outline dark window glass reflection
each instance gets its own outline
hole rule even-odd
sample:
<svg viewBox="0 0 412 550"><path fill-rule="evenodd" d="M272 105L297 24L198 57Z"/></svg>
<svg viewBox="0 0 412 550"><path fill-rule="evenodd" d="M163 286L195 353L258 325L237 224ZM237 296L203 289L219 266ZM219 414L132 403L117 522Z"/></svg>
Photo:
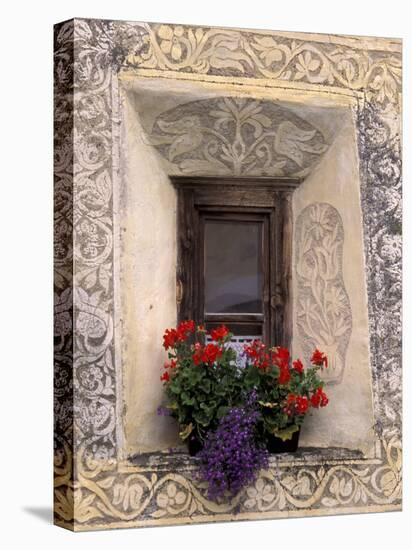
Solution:
<svg viewBox="0 0 412 550"><path fill-rule="evenodd" d="M262 252L263 224L256 222L219 221L211 220L205 222L205 313L262 313Z"/></svg>

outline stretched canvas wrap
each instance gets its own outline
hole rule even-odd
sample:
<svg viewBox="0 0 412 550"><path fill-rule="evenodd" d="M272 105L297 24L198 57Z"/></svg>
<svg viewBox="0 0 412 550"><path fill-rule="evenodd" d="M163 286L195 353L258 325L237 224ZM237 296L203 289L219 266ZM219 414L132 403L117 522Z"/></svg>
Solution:
<svg viewBox="0 0 412 550"><path fill-rule="evenodd" d="M54 376L55 428L54 511L56 524L75 531L111 528L388 511L401 509L401 40L393 39L135 22L75 19L54 26L55 120L55 372ZM243 490L219 500L210 499L206 483L197 476L199 458L189 455L175 419L157 413L167 403L161 377L167 356L162 339L164 331L190 316L215 326L220 318L236 314L237 324L230 346L239 352L255 338L264 338L273 345L287 344L293 357L308 363L314 348L326 353L329 365L320 373L330 404L323 410L315 410L304 420L297 451L269 455L268 463ZM200 226L198 234L191 216L196 210ZM238 286L230 282L229 270L234 269ZM203 239L205 250L199 254L196 239ZM267 236L267 250L255 244Z"/></svg>

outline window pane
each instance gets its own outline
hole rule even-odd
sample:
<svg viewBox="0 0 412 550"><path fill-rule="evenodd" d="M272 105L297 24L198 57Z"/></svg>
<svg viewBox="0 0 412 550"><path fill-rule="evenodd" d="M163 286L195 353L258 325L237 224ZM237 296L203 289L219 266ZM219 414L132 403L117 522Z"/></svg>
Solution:
<svg viewBox="0 0 412 550"><path fill-rule="evenodd" d="M262 313L262 252L263 224L258 222L230 221L205 221L205 313Z"/></svg>

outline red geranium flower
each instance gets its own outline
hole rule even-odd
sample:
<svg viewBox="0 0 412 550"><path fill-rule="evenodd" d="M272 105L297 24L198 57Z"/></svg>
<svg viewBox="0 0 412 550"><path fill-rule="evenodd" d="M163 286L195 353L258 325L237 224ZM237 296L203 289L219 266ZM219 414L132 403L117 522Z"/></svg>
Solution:
<svg viewBox="0 0 412 550"><path fill-rule="evenodd" d="M293 362L293 366L294 370L298 372L298 373L302 373L304 368L304 366L300 359L297 359L297 360Z"/></svg>
<svg viewBox="0 0 412 550"><path fill-rule="evenodd" d="M288 415L292 415L294 411L301 415L305 414L309 407L310 403L308 397L304 395L302 396L291 393L287 397L286 406L284 410Z"/></svg>
<svg viewBox="0 0 412 550"><path fill-rule="evenodd" d="M288 349L280 347L276 347L278 348L274 348L274 350L272 354L272 358L275 364L281 368L286 365L287 367L289 360L290 356L289 351Z"/></svg>
<svg viewBox="0 0 412 550"><path fill-rule="evenodd" d="M202 359L204 363L213 364L216 360L216 359L222 355L222 349L218 346L212 343L210 343L205 346L203 353Z"/></svg>
<svg viewBox="0 0 412 550"><path fill-rule="evenodd" d="M174 359L169 362L171 363L165 362L164 364L164 368L166 369L170 368L172 369L176 367L177 365L177 361Z"/></svg>
<svg viewBox="0 0 412 550"><path fill-rule="evenodd" d="M194 332L195 330L195 324L193 320L190 320L186 321L182 321L177 328L177 335L178 341L182 342L186 340L189 334Z"/></svg>
<svg viewBox="0 0 412 550"><path fill-rule="evenodd" d="M256 366L261 369L265 369L269 367L270 365L270 357L268 353L264 353L260 358Z"/></svg>
<svg viewBox="0 0 412 550"><path fill-rule="evenodd" d="M296 400L296 407L298 414L305 414L307 411L309 407L309 400L307 396L298 396Z"/></svg>
<svg viewBox="0 0 412 550"><path fill-rule="evenodd" d="M317 349L315 349L312 356L311 361L314 365L323 366L327 367L328 363L326 355L322 352Z"/></svg>
<svg viewBox="0 0 412 550"><path fill-rule="evenodd" d="M290 380L291 377L288 365L284 364L280 366L280 371L278 380L279 384L287 384Z"/></svg>
<svg viewBox="0 0 412 550"><path fill-rule="evenodd" d="M164 332L163 341L164 339L163 345L166 350L174 346L177 340L178 335L176 329L166 329L165 334Z"/></svg>
<svg viewBox="0 0 412 550"><path fill-rule="evenodd" d="M323 407L327 406L329 402L329 400L326 394L322 391L321 400L320 406Z"/></svg>
<svg viewBox="0 0 412 550"><path fill-rule="evenodd" d="M250 344L244 344L243 348L246 356L254 361L258 359L263 349L263 343L259 340L255 340Z"/></svg>
<svg viewBox="0 0 412 550"><path fill-rule="evenodd" d="M161 375L160 380L166 382L170 380L170 376L168 371L166 371Z"/></svg>
<svg viewBox="0 0 412 550"><path fill-rule="evenodd" d="M219 327L210 331L210 335L213 341L222 341L226 338L229 333L230 332L226 326L223 325Z"/></svg>
<svg viewBox="0 0 412 550"><path fill-rule="evenodd" d="M317 388L317 389L313 394L311 397L311 403L313 407L317 408L321 407L325 407L328 403L329 401L326 394L324 393L322 388Z"/></svg>
<svg viewBox="0 0 412 550"><path fill-rule="evenodd" d="M244 351L247 356L252 359L257 359L262 351L263 351L265 347L263 343L259 340L255 340L250 344L245 344L244 347Z"/></svg>
<svg viewBox="0 0 412 550"><path fill-rule="evenodd" d="M253 360L253 365L258 368L263 369L267 369L270 365L270 355L266 351L266 346L259 340L254 340L250 345L245 344L244 349L245 353L249 358Z"/></svg>
<svg viewBox="0 0 412 550"><path fill-rule="evenodd" d="M184 332L182 333L190 332L194 332L196 327L195 324L196 323L192 320L186 320L188 321L183 321L179 324L178 329L179 332Z"/></svg>
<svg viewBox="0 0 412 550"><path fill-rule="evenodd" d="M223 350L218 346L216 344L210 343L203 347L197 342L194 347L195 351L192 357L193 361L195 365L199 365L201 363L206 363L210 365L214 363L222 354Z"/></svg>
<svg viewBox="0 0 412 550"><path fill-rule="evenodd" d="M198 341L194 346L194 354L192 355L193 363L194 361L195 365L199 365L201 363L202 359L202 351L203 349L200 343Z"/></svg>
<svg viewBox="0 0 412 550"><path fill-rule="evenodd" d="M166 350L173 347L180 342L184 342L187 338L189 334L195 331L195 324L193 320L186 321L182 321L176 329L167 329L163 337L164 340L163 345Z"/></svg>

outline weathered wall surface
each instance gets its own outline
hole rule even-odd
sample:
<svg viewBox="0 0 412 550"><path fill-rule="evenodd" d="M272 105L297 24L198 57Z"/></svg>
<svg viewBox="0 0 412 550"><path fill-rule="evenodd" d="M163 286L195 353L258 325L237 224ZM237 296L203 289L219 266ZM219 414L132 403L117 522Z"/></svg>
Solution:
<svg viewBox="0 0 412 550"><path fill-rule="evenodd" d="M304 356L307 362L315 346L327 353L330 365L323 374L331 404L323 411L313 411L305 422L301 436L301 444L306 446L343 447L362 450L366 454L372 450L374 438L373 426L374 422L372 396L366 283L360 196L360 187L354 122L348 109L346 119L333 143L320 162L295 192L293 199L294 225L293 304L294 323L293 338L293 350L295 355Z"/></svg>
<svg viewBox="0 0 412 550"><path fill-rule="evenodd" d="M55 523L68 529L83 530L124 527L399 510L402 504L401 278L401 146L402 43L397 39L360 37L127 22L75 19L55 27L55 142L56 298L54 503ZM120 89L125 80L138 86L150 80L166 93L189 84L210 93L218 86L225 94L304 105L305 119L320 130L329 144L327 125L341 126L333 107L350 103L357 106L356 129L358 148L367 287L376 443L373 458L331 449L272 458L269 469L261 472L255 485L221 505L208 501L205 490L193 477L194 460L172 453L141 454L139 463L124 458L123 419L125 415L125 388L131 382L145 387L144 377L130 368L131 381L125 380L122 353L122 332L125 316L120 298L121 196L126 188L120 167L127 147L119 129ZM329 196L326 209L337 236L348 230L347 221ZM346 271L329 278L341 289L336 303L354 299ZM140 154L140 171L153 175L156 163L147 148L147 156ZM340 354L347 340L350 347L358 321L354 316L351 331L345 330L337 348ZM296 226L303 228L312 216L309 201L300 213ZM332 108L322 120L315 105ZM164 109L174 108L182 102L172 99ZM336 254L346 254L340 237ZM168 151L158 151L158 161L166 152L169 159L172 142ZM151 198L143 189L142 195L149 205ZM321 230L317 230L315 244L321 241ZM141 306L134 297L132 306ZM130 322L132 332L138 326Z"/></svg>
<svg viewBox="0 0 412 550"><path fill-rule="evenodd" d="M123 422L126 453L167 448L178 441L176 424L168 418L158 416L156 412L163 399L162 385L159 379L167 355L161 345L164 328L176 325L176 193L167 176L159 165L157 157L151 146L146 143L140 123L139 114L134 105L134 96L124 96L124 109L121 157L123 184L119 202L120 246L120 274L119 287L122 319L121 344L125 407Z"/></svg>
<svg viewBox="0 0 412 550"><path fill-rule="evenodd" d="M318 346L328 354L331 363L325 374L331 403L327 410L316 413L304 425L301 444L314 447L330 446L369 451L373 442L373 419L368 342L367 311L356 140L352 112L347 106L333 109L325 105L283 102L273 99L242 98L227 96L227 88L218 86L212 91L193 84L154 88L150 81L126 86L123 121L125 194L122 213L121 292L126 313L122 338L122 364L124 373L125 429L125 449L127 453L157 450L180 444L175 424L168 419L157 417L156 410L163 398L159 372L165 356L160 347L162 331L175 323L176 198L167 175L188 172L196 175L250 173L250 158L258 140L271 155L253 166L252 174L269 175L273 169L283 175L308 174L293 200L295 232L294 303L294 355L309 358L311 350ZM245 161L225 158L226 164L219 160L219 141L235 139L230 133L236 124L219 124L219 117L228 119L247 108L257 137L244 139Z"/></svg>

